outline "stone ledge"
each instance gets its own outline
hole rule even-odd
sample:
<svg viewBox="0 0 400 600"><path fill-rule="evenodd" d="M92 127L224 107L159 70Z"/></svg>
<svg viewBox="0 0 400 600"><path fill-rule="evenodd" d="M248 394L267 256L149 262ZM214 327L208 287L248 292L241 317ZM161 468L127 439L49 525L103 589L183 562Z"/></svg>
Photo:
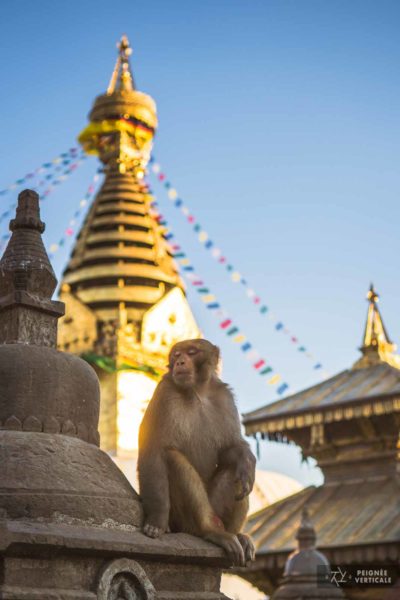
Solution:
<svg viewBox="0 0 400 600"><path fill-rule="evenodd" d="M97 595L92 592L87 592L80 590L73 589L67 590L68 589L32 588L26 588L18 586L6 586L0 587L0 599L3 600L79 600L97 600Z"/></svg>
<svg viewBox="0 0 400 600"><path fill-rule="evenodd" d="M231 600L226 596L219 592L214 593L212 592L183 592L157 592L157 600Z"/></svg>
<svg viewBox="0 0 400 600"><path fill-rule="evenodd" d="M3 586L0 590L0 600L43 600L44 598L47 600L97 600L97 595L92 592L87 592L80 590L74 590L42 588L31 588L27 589L19 586ZM157 592L157 600L229 600L229 598L222 593L204 592L161 592Z"/></svg>
<svg viewBox="0 0 400 600"><path fill-rule="evenodd" d="M123 531L110 528L90 527L67 525L55 523L42 523L20 520L2 520L0 524L0 553L4 555L14 554L23 547L25 552L31 546L37 556L41 551L51 548L53 553L65 551L113 556L139 557L143 559L166 561L170 563L186 563L210 565L225 569L232 565L223 550L211 543L187 534L164 534L160 539L152 539L137 531Z"/></svg>

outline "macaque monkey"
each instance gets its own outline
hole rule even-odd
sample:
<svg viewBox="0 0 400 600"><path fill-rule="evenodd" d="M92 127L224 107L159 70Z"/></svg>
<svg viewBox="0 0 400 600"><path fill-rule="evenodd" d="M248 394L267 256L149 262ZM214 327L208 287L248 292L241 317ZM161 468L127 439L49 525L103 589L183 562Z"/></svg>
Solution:
<svg viewBox="0 0 400 600"><path fill-rule="evenodd" d="M177 343L171 350L169 357L169 370L157 387L145 413L140 429L138 467L139 484L145 515L144 534L155 539L167 531L188 533L201 537L222 547L235 565L244 566L247 561L254 559L254 547L249 537L240 532L248 510L248 496L253 487L255 476L255 459L246 441L242 438L239 417L233 396L228 386L219 379L216 371L219 359L219 349L206 340L196 339Z"/></svg>

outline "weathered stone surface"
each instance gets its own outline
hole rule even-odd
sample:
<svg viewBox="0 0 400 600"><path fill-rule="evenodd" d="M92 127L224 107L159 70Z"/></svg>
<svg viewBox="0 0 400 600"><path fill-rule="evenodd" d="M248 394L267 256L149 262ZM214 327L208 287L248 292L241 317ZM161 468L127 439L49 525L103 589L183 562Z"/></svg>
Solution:
<svg viewBox="0 0 400 600"><path fill-rule="evenodd" d="M32 416L40 422L42 431L46 430L57 434L62 428L63 434L78 435L83 440L94 444L98 443L97 431L99 411L99 387L98 380L92 368L84 361L73 355L62 353L51 348L21 344L0 344L0 420L4 423L3 428L21 429L14 424L7 423L7 419L13 416L23 423ZM72 422L67 428L66 421Z"/></svg>
<svg viewBox="0 0 400 600"><path fill-rule="evenodd" d="M97 590L97 596L98 600L118 600L122 599L131 600L156 600L156 592L146 573L138 563L129 559L125 558L113 561L106 566L101 574Z"/></svg>
<svg viewBox="0 0 400 600"><path fill-rule="evenodd" d="M95 446L66 435L56 435L34 432L2 431L0 435L0 509L4 509L11 518L43 519L65 519L72 518L99 524L111 519L118 523L140 528L142 516L142 509L137 495L125 477L108 455Z"/></svg>
<svg viewBox="0 0 400 600"><path fill-rule="evenodd" d="M128 565L139 564L141 569L135 574L145 573L144 582L149 581L156 592L156 600L222 600L226 598L219 590L220 580L220 568L228 566L228 561L222 550L214 545L185 534L167 534L155 541L136 531L130 531L112 524L108 527L79 526L66 524L0 520L0 553L4 558L4 583L0 590L0 598L14 599L49 599L62 600L79 599L100 599L99 593L105 586L104 573L124 574Z"/></svg>

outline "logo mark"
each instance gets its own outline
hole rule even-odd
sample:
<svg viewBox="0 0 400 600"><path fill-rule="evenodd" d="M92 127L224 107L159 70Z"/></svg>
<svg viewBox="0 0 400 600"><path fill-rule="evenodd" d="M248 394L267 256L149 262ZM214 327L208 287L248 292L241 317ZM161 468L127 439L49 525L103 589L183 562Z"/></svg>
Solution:
<svg viewBox="0 0 400 600"><path fill-rule="evenodd" d="M331 571L331 583L337 584L335 585L339 588L341 584L345 584L346 582L346 577L347 573L344 569L342 572L342 570L338 565L337 570Z"/></svg>

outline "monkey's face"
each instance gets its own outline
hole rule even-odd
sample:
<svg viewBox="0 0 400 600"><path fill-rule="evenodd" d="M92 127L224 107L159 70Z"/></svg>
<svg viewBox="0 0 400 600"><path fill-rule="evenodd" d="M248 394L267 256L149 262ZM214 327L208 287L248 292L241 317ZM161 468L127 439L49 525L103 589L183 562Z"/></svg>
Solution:
<svg viewBox="0 0 400 600"><path fill-rule="evenodd" d="M172 349L170 353L169 364L170 371L174 382L177 386L186 389L206 382L214 372L217 365L219 354L218 348L206 340L195 339L177 343Z"/></svg>

